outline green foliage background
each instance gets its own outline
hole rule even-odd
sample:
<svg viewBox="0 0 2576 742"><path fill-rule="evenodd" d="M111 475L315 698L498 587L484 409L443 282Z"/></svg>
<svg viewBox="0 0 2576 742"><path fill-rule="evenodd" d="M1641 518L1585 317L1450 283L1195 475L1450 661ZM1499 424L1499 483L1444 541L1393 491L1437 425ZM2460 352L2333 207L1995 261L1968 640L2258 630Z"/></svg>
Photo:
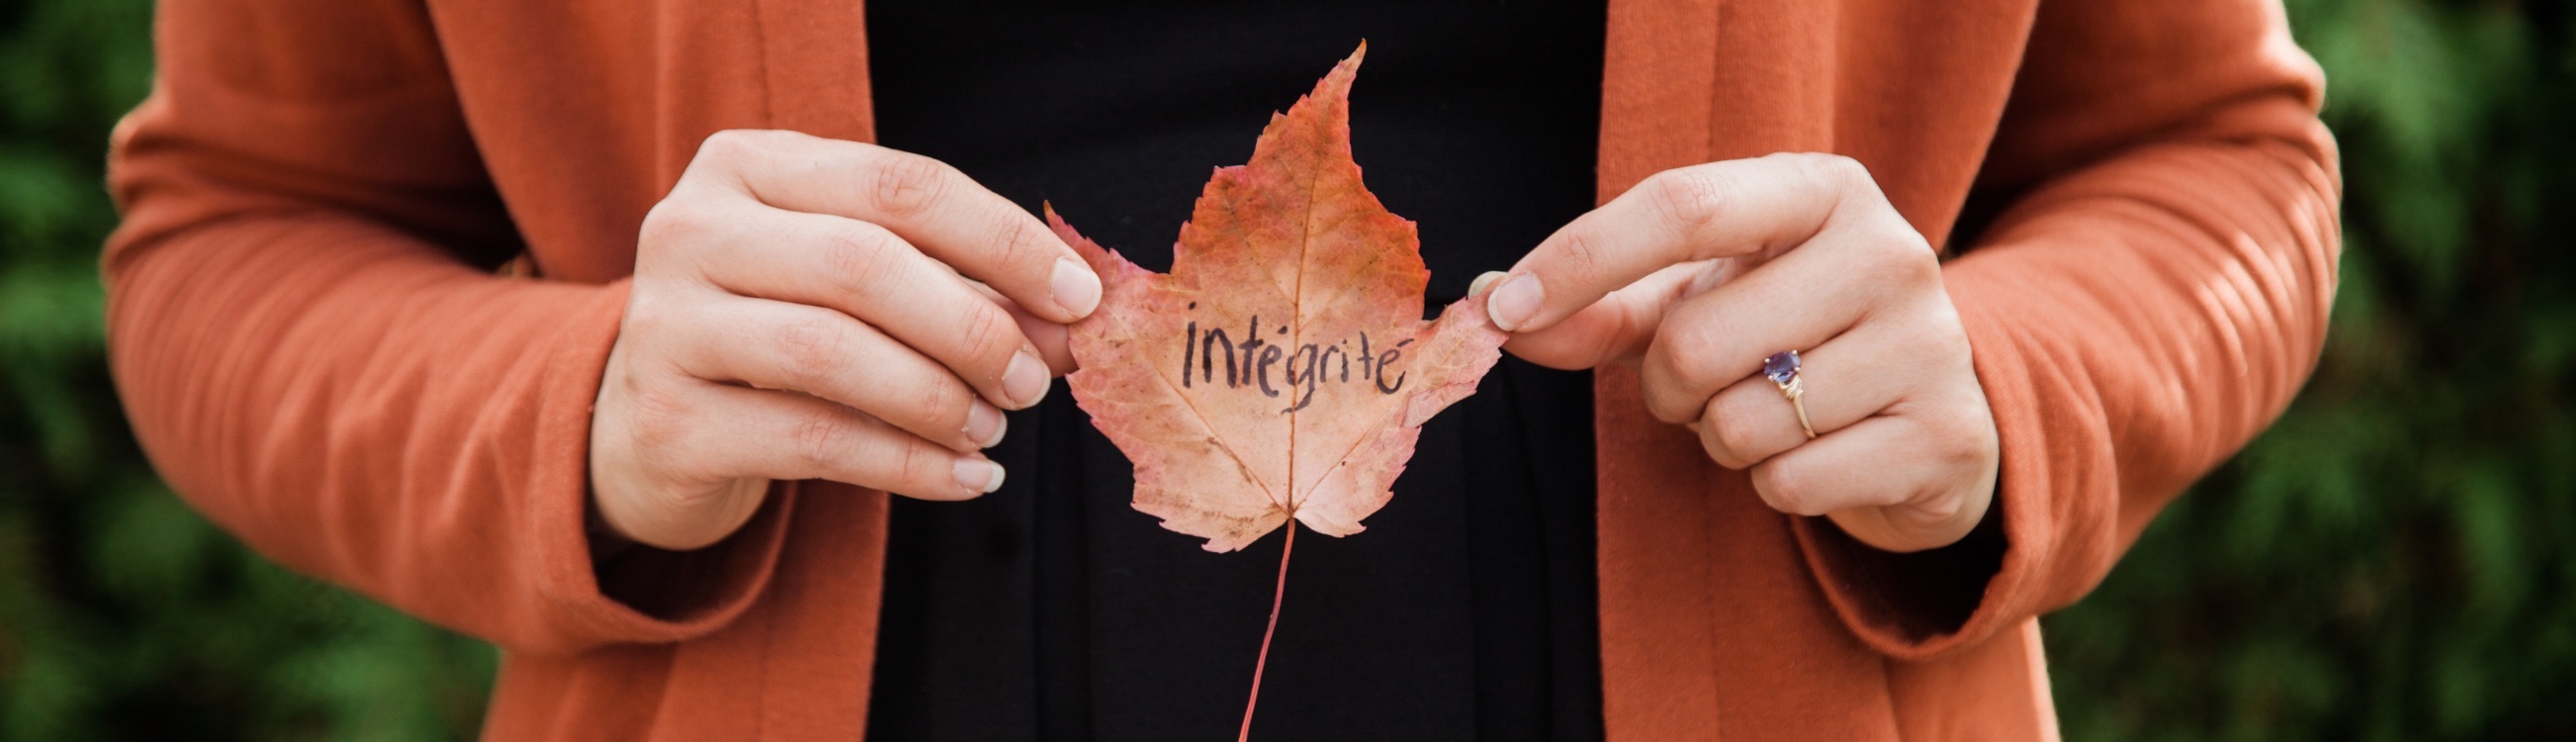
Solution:
<svg viewBox="0 0 2576 742"><path fill-rule="evenodd" d="M2555 1L2292 0L2297 34L2330 72L2329 120L2342 138L2348 183L2343 283L2322 370L2279 425L2166 513L2095 595L2044 622L2061 713L2069 739L2576 739L2576 427L2567 407L2576 385L2576 117L2576 12ZM97 249L115 217L100 184L106 134L150 85L149 3L144 0L0 0L0 741L114 738L431 739L472 736L496 660L491 649L268 564L194 514L156 479L131 439L105 372Z"/></svg>
<svg viewBox="0 0 2576 742"><path fill-rule="evenodd" d="M2576 739L2576 415L2576 127L2576 9L2565 3L2292 0L2289 11L2300 40L2329 71L2328 119L2342 143L2347 184L2342 282L2321 370L2275 428L2166 512L2100 589L2077 606L2042 620L2068 739Z"/></svg>

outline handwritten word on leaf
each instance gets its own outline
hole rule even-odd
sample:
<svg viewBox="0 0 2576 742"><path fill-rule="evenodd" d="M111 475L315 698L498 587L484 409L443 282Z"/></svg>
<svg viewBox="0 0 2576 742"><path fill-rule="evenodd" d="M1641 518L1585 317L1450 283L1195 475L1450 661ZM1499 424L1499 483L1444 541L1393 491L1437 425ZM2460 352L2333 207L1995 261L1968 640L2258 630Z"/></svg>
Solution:
<svg viewBox="0 0 2576 742"><path fill-rule="evenodd" d="M1050 209L1049 222L1103 277L1101 308L1071 328L1071 350L1082 368L1067 379L1079 405L1136 466L1134 505L1171 530L1207 539L1209 551L1237 551L1293 518L1320 533L1345 537L1390 499L1390 486L1412 455L1422 422L1470 392L1496 361L1505 335L1486 318L1480 298L1452 303L1435 322L1420 320L1428 276L1413 223L1388 212L1363 185L1349 146L1348 94L1365 45L1263 130L1249 164L1217 170L1179 234L1170 275L1147 271L1083 238Z"/></svg>

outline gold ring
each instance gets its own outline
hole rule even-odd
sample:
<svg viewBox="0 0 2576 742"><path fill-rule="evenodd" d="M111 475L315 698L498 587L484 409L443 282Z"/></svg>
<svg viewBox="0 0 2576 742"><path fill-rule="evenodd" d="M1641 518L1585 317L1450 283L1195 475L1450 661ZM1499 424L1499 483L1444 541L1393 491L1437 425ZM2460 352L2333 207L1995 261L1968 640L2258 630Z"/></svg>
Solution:
<svg viewBox="0 0 2576 742"><path fill-rule="evenodd" d="M1797 350L1791 350L1771 355L1764 360L1762 374L1774 383L1793 407L1802 432L1811 440L1817 437L1803 404L1804 393L1801 375L1802 361Z"/></svg>

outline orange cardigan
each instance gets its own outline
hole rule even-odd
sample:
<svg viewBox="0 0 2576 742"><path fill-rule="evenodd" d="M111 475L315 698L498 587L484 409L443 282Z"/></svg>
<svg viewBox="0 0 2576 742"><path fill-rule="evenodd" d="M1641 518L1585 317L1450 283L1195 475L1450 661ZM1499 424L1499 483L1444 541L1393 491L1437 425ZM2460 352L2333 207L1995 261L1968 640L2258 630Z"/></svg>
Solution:
<svg viewBox="0 0 2576 742"><path fill-rule="evenodd" d="M711 549L594 574L583 533L588 412L624 300L640 221L711 131L768 126L860 141L872 137L862 10L849 0L491 2L483 0L172 0L161 8L157 89L118 129L110 179L127 217L105 254L114 370L140 438L165 477L199 509L272 558L507 650L485 736L495 739L852 739L864 730L885 528L885 495L820 482L787 487L738 535ZM2305 379L2324 334L2338 255L2336 155L2317 119L2321 74L2290 40L2279 8L2258 0L1904 2L1900 0L1612 0L1598 180L1604 200L1659 169L1785 150L1834 150L1864 161L1917 229L1960 256L1945 269L2002 435L2002 567L1948 589L1816 522L1767 511L1740 474L1714 467L1686 432L1648 417L1625 370L1598 373L1599 559L1607 725L1613 739L2048 739L2056 734L2034 616L2083 596L2166 501L2269 423ZM1949 239L1973 195L1990 221L1964 246ZM491 268L524 250L543 279L498 277Z"/></svg>

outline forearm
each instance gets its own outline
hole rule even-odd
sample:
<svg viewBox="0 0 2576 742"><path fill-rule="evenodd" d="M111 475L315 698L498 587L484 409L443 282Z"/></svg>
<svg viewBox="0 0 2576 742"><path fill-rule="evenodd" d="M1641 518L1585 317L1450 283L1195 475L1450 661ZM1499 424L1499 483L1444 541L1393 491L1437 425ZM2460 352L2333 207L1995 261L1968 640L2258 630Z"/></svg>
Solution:
<svg viewBox="0 0 2576 742"><path fill-rule="evenodd" d="M2338 241L2332 143L2302 105L2252 105L2195 137L2143 144L2035 189L1993 225L1979 247L1945 267L1944 278L1971 339L1977 373L1993 408L2003 452L1994 519L2002 554L1967 561L1952 553L1907 557L1870 553L1819 522L1801 523L1801 535L1835 602L1865 640L1898 657L1928 657L2075 601L2097 584L2158 511L2195 479L2232 455L2281 412L2312 370L2332 302ZM1990 572L1962 574L1963 565L1981 565ZM1968 543L1958 548L1993 550L1994 544Z"/></svg>
<svg viewBox="0 0 2576 742"><path fill-rule="evenodd" d="M2049 186L1997 223L1986 246L1948 271L1979 352L1979 375L2000 399L1996 410L2006 443L2004 497L2024 509L2051 508L2062 519L2089 524L2057 547L2080 556L2039 606L2060 607L2087 592L2165 503L2268 427L2308 378L2324 338L2334 292L2339 245L2332 143L2312 123L2296 136L2211 139L2150 145ZM2299 109L2274 112L2283 118L2308 115Z"/></svg>
<svg viewBox="0 0 2576 742"><path fill-rule="evenodd" d="M194 505L273 559L375 596L416 615L515 647L539 651L613 640L648 640L688 629L638 613L599 593L583 543L584 466L590 403L623 306L623 288L497 278L463 265L448 254L415 238L345 214L319 211L217 219L143 244L121 244L110 269L112 361L136 431L162 472Z"/></svg>

